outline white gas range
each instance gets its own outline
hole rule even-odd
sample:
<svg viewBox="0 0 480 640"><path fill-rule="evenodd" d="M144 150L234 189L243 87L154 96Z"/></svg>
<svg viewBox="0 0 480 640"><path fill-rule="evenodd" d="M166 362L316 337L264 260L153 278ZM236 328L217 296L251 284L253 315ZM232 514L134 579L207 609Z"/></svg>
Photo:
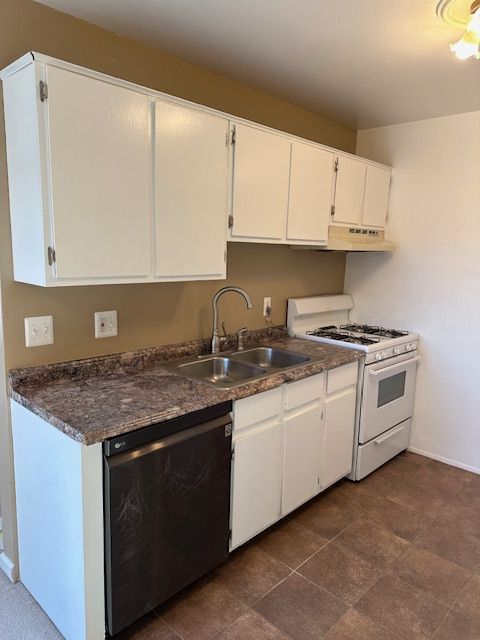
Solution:
<svg viewBox="0 0 480 640"><path fill-rule="evenodd" d="M407 448L409 441L417 364L420 359L417 351L418 335L412 332L349 322L349 313L354 306L352 297L347 294L288 299L287 325L290 335L305 339L327 343L363 351L365 355L364 365L359 374L354 449L352 473L349 477L353 480L360 480L399 453Z"/></svg>

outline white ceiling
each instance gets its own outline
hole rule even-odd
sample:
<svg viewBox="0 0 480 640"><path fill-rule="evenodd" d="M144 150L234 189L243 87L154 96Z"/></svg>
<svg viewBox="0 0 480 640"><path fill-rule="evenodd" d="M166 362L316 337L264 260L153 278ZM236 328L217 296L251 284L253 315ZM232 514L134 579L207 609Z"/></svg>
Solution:
<svg viewBox="0 0 480 640"><path fill-rule="evenodd" d="M120 34L165 50L221 74L262 89L272 94L360 129L457 113L480 109L480 60L458 61L448 49L449 43L459 38L461 31L448 26L438 19L435 12L436 0L237 0L37 0L44 4Z"/></svg>

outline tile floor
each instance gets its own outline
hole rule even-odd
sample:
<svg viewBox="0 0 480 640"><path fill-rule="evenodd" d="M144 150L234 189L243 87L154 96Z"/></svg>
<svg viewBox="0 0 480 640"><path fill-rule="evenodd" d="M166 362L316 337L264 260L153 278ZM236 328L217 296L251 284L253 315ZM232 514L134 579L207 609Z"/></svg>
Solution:
<svg viewBox="0 0 480 640"><path fill-rule="evenodd" d="M120 640L480 640L480 477L410 453L405 452L360 483L341 482L235 553L227 563L119 636ZM52 639L61 637L20 585L7 585L0 581L0 620L23 616L20 632L7 624L1 640ZM19 607L12 610L16 598Z"/></svg>

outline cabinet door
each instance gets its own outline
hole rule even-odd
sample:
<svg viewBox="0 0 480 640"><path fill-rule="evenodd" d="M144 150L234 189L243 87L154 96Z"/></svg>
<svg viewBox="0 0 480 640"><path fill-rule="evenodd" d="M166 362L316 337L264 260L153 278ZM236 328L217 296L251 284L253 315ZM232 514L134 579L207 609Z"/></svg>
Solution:
<svg viewBox="0 0 480 640"><path fill-rule="evenodd" d="M232 238L282 240L285 234L288 200L290 157L290 142L287 138L242 124L236 124L235 136L232 215L233 219Z"/></svg>
<svg viewBox="0 0 480 640"><path fill-rule="evenodd" d="M351 387L344 391L327 397L325 407L325 437L323 479L323 486L328 486L333 482L347 475L351 471L354 433L356 397L356 387Z"/></svg>
<svg viewBox="0 0 480 640"><path fill-rule="evenodd" d="M333 222L346 223L356 225L361 225L364 200L366 173L366 165L363 161L344 156L338 156L338 169L336 178L335 197L335 212L333 218Z"/></svg>
<svg viewBox="0 0 480 640"><path fill-rule="evenodd" d="M324 432L321 406L317 405L285 418L284 478L283 483L282 508L282 517L308 500L320 491L321 479L321 469L323 457Z"/></svg>
<svg viewBox="0 0 480 640"><path fill-rule="evenodd" d="M228 149L226 143L228 132L228 121L223 118L207 113L164 102L157 101L155 107L155 120L156 240L157 254L156 275L160 277L178 278L224 278L226 274L226 227L228 172Z"/></svg>
<svg viewBox="0 0 480 640"><path fill-rule="evenodd" d="M151 111L149 98L140 93L81 75L53 67L47 69L49 94L47 101L51 183L51 200L56 256L56 274L58 278L92 278L139 277L151 274L151 225L152 203L151 144Z"/></svg>
<svg viewBox="0 0 480 640"><path fill-rule="evenodd" d="M391 171L372 165L368 165L367 172L362 225L367 226L379 227L383 228L385 225L388 207Z"/></svg>
<svg viewBox="0 0 480 640"><path fill-rule="evenodd" d="M280 518L281 510L282 483L283 445L283 425L279 422L238 439L235 443L235 451L233 463L232 500L232 549L238 546L269 526Z"/></svg>
<svg viewBox="0 0 480 640"><path fill-rule="evenodd" d="M333 153L304 143L293 141L292 143L287 232L287 240L309 241L316 244L326 244L328 237L328 229L333 199L333 165L334 157Z"/></svg>

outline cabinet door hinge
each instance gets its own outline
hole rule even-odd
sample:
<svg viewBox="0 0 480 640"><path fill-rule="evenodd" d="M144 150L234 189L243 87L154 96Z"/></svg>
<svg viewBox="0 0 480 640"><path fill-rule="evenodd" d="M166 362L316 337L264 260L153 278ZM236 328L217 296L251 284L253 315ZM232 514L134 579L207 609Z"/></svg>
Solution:
<svg viewBox="0 0 480 640"><path fill-rule="evenodd" d="M232 540L232 529L229 529L229 539Z"/></svg>
<svg viewBox="0 0 480 640"><path fill-rule="evenodd" d="M228 225L229 229L231 229L233 228L234 220L233 215L229 215L228 218Z"/></svg>
<svg viewBox="0 0 480 640"><path fill-rule="evenodd" d="M231 137L230 139L231 145L234 145L236 141L236 128L234 124L231 131Z"/></svg>
<svg viewBox="0 0 480 640"><path fill-rule="evenodd" d="M41 102L44 102L48 97L48 86L46 82L42 80L40 80L39 85L39 93Z"/></svg>
<svg viewBox="0 0 480 640"><path fill-rule="evenodd" d="M333 217L335 213L335 206L333 205L331 205L331 216Z"/></svg>
<svg viewBox="0 0 480 640"><path fill-rule="evenodd" d="M235 458L235 451L233 448L231 454L231 459L234 460Z"/></svg>
<svg viewBox="0 0 480 640"><path fill-rule="evenodd" d="M334 166L334 172L337 173L339 169L339 162L338 157L335 161Z"/></svg>
<svg viewBox="0 0 480 640"><path fill-rule="evenodd" d="M51 267L55 261L56 263L56 253L54 248L49 246L47 251L48 259L48 263Z"/></svg>

